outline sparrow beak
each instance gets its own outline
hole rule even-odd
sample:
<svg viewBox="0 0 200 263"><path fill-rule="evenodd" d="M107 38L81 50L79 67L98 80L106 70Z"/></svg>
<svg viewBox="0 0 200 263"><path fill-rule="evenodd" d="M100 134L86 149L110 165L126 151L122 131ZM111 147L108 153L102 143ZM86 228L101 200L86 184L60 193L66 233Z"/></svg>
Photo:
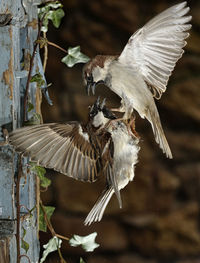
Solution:
<svg viewBox="0 0 200 263"><path fill-rule="evenodd" d="M95 93L95 89L96 83L92 81L87 81L86 90L87 94L90 95L90 90L92 90L92 94L94 95Z"/></svg>
<svg viewBox="0 0 200 263"><path fill-rule="evenodd" d="M93 82L91 86L92 94L95 95L96 85L95 81L94 84Z"/></svg>
<svg viewBox="0 0 200 263"><path fill-rule="evenodd" d="M95 95L96 86L100 84L103 84L105 82L101 80L97 82L89 81L87 81L86 90L87 94L90 95L90 90L91 90L93 95Z"/></svg>
<svg viewBox="0 0 200 263"><path fill-rule="evenodd" d="M89 97L90 93L90 89L91 90L93 95L95 95L96 83L94 82L87 82L86 89L86 91Z"/></svg>
<svg viewBox="0 0 200 263"><path fill-rule="evenodd" d="M88 82L86 86L86 90L88 97L90 94L91 89L92 91L93 96L95 94L95 90L96 86L95 88L96 84L95 83L89 82L89 84Z"/></svg>

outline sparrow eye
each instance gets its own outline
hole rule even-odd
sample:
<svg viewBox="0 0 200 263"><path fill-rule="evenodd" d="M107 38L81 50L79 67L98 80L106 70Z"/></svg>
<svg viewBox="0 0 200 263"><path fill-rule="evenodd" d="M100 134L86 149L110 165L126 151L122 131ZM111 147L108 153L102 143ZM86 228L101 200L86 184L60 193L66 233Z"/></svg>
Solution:
<svg viewBox="0 0 200 263"><path fill-rule="evenodd" d="M93 79L92 74L91 74L87 76L87 82L93 82Z"/></svg>

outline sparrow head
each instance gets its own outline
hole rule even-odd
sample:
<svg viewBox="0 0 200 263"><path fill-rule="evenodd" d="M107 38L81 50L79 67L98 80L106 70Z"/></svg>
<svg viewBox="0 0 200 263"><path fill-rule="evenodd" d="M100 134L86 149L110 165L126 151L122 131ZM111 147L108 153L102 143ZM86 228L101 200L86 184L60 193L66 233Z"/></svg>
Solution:
<svg viewBox="0 0 200 263"><path fill-rule="evenodd" d="M115 115L105 106L105 103L106 99L103 100L101 104L100 99L100 97L98 97L98 98L95 103L94 103L90 109L89 116L89 118L92 123L92 124L95 128L102 127L110 120L116 119Z"/></svg>
<svg viewBox="0 0 200 263"><path fill-rule="evenodd" d="M116 59L117 56L109 56L97 55L96 57L91 60L84 66L83 71L83 77L84 85L86 86L86 90L89 96L90 90L91 89L94 96L95 92L95 89L98 84L104 84L105 80L107 76L110 63L115 59Z"/></svg>

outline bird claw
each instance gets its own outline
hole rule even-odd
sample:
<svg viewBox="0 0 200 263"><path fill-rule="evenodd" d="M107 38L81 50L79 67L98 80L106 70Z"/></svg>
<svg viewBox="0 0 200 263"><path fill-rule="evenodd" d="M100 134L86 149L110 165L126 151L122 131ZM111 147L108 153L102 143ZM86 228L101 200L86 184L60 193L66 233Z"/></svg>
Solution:
<svg viewBox="0 0 200 263"><path fill-rule="evenodd" d="M130 133L139 139L140 139L140 137L138 133L136 132L135 127L135 121L136 117L132 115L130 119L128 121L128 132Z"/></svg>

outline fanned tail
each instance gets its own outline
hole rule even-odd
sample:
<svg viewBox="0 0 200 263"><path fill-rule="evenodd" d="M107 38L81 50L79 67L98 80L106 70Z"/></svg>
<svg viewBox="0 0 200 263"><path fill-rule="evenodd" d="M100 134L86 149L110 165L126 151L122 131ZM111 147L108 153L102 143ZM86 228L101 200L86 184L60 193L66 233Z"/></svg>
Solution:
<svg viewBox="0 0 200 263"><path fill-rule="evenodd" d="M108 189L104 190L87 216L84 222L85 225L89 225L94 222L100 221L102 218L106 207L112 196L114 192L113 188L111 187Z"/></svg>
<svg viewBox="0 0 200 263"><path fill-rule="evenodd" d="M153 110L152 108L148 110L146 117L149 121L151 124L155 138L156 141L159 145L163 152L164 153L165 153L168 158L172 159L173 157L169 146L163 130L162 127L158 111L157 112L156 106Z"/></svg>

